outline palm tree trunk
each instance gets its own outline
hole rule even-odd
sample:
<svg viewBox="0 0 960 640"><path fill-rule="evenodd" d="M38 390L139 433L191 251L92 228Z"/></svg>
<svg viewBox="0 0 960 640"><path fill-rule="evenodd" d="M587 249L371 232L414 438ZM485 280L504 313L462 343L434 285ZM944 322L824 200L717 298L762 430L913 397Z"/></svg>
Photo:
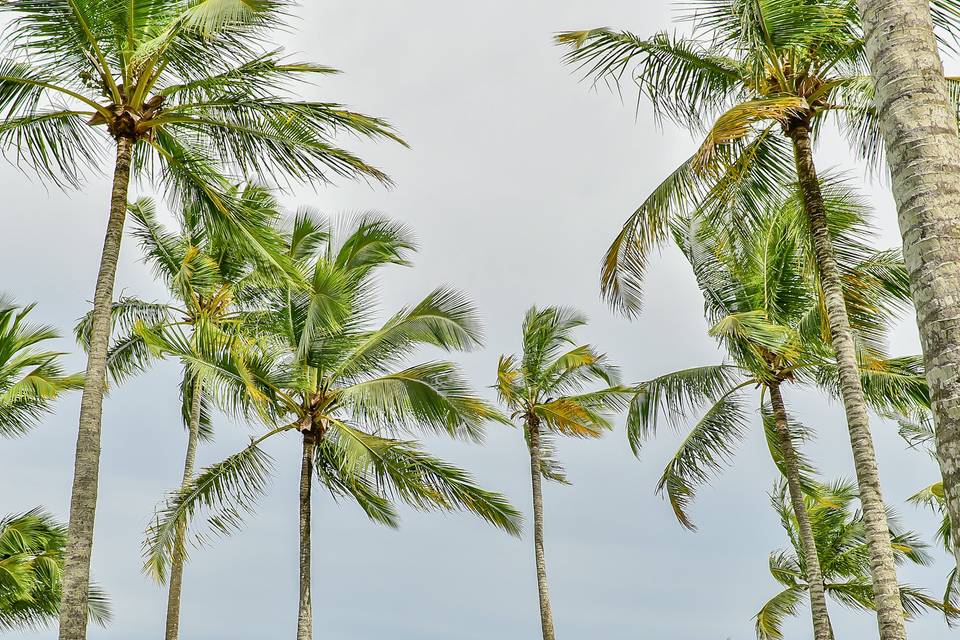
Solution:
<svg viewBox="0 0 960 640"><path fill-rule="evenodd" d="M533 525L536 566L539 596L539 605L543 640L555 640L555 635L548 589L543 540L543 523L542 478L540 462L540 436L538 424L528 424L529 441L534 519Z"/></svg>
<svg viewBox="0 0 960 640"><path fill-rule="evenodd" d="M768 384L773 412L773 416L782 451L785 475L792 505L798 524L800 543L803 552L806 569L806 579L809 586L814 633L814 640L833 640L833 633L826 602L824 582L814 536L807 511L800 479L800 471L796 452L793 446L793 440L779 382Z"/></svg>
<svg viewBox="0 0 960 640"><path fill-rule="evenodd" d="M63 569L59 635L60 640L84 640L86 636L88 587L98 489L101 431L102 403L106 384L106 363L111 326L112 297L127 204L131 160L134 140L118 137L110 210L94 295L89 350L80 411L68 530Z"/></svg>
<svg viewBox="0 0 960 640"><path fill-rule="evenodd" d="M805 123L796 123L790 129L802 198L810 229L817 266L824 295L832 343L836 356L841 394L845 411L863 513L872 573L874 595L877 608L880 640L904 640L906 636L904 619L885 508L881 492L875 453L870 431L867 407L861 383L854 341L847 313L840 275L828 227L825 208L813 156L809 125Z"/></svg>
<svg viewBox="0 0 960 640"><path fill-rule="evenodd" d="M300 538L299 557L299 603L297 633L297 640L312 640L311 564L311 495L315 441L313 433L306 430L303 434L303 439L301 473L299 491L299 534Z"/></svg>
<svg viewBox="0 0 960 640"><path fill-rule="evenodd" d="M177 640L179 636L179 629L184 561L184 554L182 550L185 544L186 532L185 527L181 527L177 532L176 546L171 561L171 568L168 593L165 640ZM192 394L188 429L188 440L185 458L181 487L185 488L192 478L195 466L197 446L199 437L199 427L201 415L202 395L202 383L198 377L195 381Z"/></svg>
<svg viewBox="0 0 960 640"><path fill-rule="evenodd" d="M875 80L880 127L884 140L903 244L924 355L926 375L931 394L936 433L937 453L943 478L948 512L953 523L960 523L960 384L956 383L960 366L960 326L956 312L960 297L960 147L955 110L948 91L932 25L928 0L860 0L869 64ZM953 548L960 565L960 525L953 527Z"/></svg>

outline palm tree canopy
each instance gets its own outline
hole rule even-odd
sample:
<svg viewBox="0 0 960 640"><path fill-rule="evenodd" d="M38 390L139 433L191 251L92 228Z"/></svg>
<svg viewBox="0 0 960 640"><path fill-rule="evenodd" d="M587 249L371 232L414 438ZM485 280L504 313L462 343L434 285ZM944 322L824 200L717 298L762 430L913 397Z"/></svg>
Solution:
<svg viewBox="0 0 960 640"><path fill-rule="evenodd" d="M696 219L676 220L672 226L673 236L691 265L703 296L709 333L722 345L729 358L727 362L668 373L641 384L628 412L627 429L631 446L638 455L645 441L656 435L660 414L678 427L693 422L664 472L656 489L666 494L681 524L693 529L687 509L700 486L710 481L731 459L751 420L745 395L759 385L796 383L817 386L834 396L839 397L820 285L800 202L792 195L758 216L748 235L699 224ZM839 181L825 185L828 220L836 239L852 326L859 342L861 377L868 400L877 411L890 412L895 406L911 412L930 403L919 357L890 358L885 354L886 331L892 318L902 311L909 298L906 271L898 252L873 250L868 214L862 203ZM783 470L782 454L769 411L761 402L761 411L773 461ZM809 433L803 425L793 424L790 431L801 441ZM802 460L803 484L809 484L812 467Z"/></svg>
<svg viewBox="0 0 960 640"><path fill-rule="evenodd" d="M830 485L818 485L805 499L825 583L826 592L841 605L857 610L871 610L875 608L872 590L869 553L867 548L862 513L853 509L857 499L856 486L844 481L838 481ZM782 639L782 625L786 617L796 614L808 586L805 581L805 565L800 547L797 522L785 486L781 481L771 495L771 501L790 543L789 549L771 552L769 564L771 574L783 589L765 604L755 618L758 638L762 640ZM917 533L900 528L891 513L891 542L897 562L927 565L932 561ZM900 591L905 611L911 616L930 610L939 610L954 619L960 611L929 596L922 589L901 584Z"/></svg>
<svg viewBox="0 0 960 640"><path fill-rule="evenodd" d="M294 4L285 0L134 0L125 3L112 0L14 0L0 4L0 10L12 15L0 64L0 147L16 150L16 160L63 186L78 186L88 171L99 171L109 137L134 140L133 174L161 186L177 210L201 204L208 232L229 237L253 256L270 263L282 243L251 207L226 185L239 180L318 182L341 176L389 180L381 171L333 143L338 132L399 140L387 123L331 103L291 98L290 83L307 82L335 71L327 67L288 58L282 51L270 48L271 34L285 23Z"/></svg>
<svg viewBox="0 0 960 640"><path fill-rule="evenodd" d="M148 570L162 577L175 541L176 528L201 508L213 509L212 527L221 534L236 528L264 489L273 463L259 444L285 432L298 431L316 439L314 469L318 480L333 496L353 499L374 522L397 526L396 499L419 509L467 510L512 533L518 533L520 516L501 495L481 489L465 471L427 454L411 436L426 432L479 441L486 421L505 421L494 408L472 393L456 365L445 361L407 362L424 345L457 352L480 345L481 333L473 306L461 293L442 287L379 324L375 322L376 270L390 264L406 264L415 244L406 227L372 213L335 225L304 209L285 235L287 252L307 286L265 286L251 294L256 331L263 339L243 346L257 355L239 367L230 347L208 349L198 357L161 331L144 332L153 348L188 360L202 372L222 401L235 407L241 415L257 415L268 425L268 431L239 453L202 471L191 485L170 497L149 533L146 549Z"/></svg>
<svg viewBox="0 0 960 640"><path fill-rule="evenodd" d="M54 620L59 610L63 553L67 531L48 514L38 508L22 514L10 515L0 519L0 611L0 630L12 632L26 628L43 626ZM109 603L100 588L91 585L89 593L89 616L93 620L103 625L110 617Z"/></svg>
<svg viewBox="0 0 960 640"><path fill-rule="evenodd" d="M535 427L541 432L541 471L547 479L564 481L563 471L553 455L551 436L560 435L594 439L613 427L612 414L626 407L629 389L619 384L619 372L604 355L590 345L576 343L573 334L575 329L586 324L586 318L572 309L558 307L532 308L525 315L522 327L522 354L499 357L496 389L501 400L511 412L511 417L522 419L526 430Z"/></svg>
<svg viewBox="0 0 960 640"><path fill-rule="evenodd" d="M66 374L60 362L62 353L45 349L44 344L59 337L57 332L50 326L28 324L27 317L35 305L20 307L0 296L0 437L13 437L21 435L33 428L44 415L50 411L54 400L65 392L82 387L82 376L78 374Z"/></svg>
<svg viewBox="0 0 960 640"><path fill-rule="evenodd" d="M608 301L629 314L639 310L645 270L651 250L669 241L671 221L678 216L696 215L737 225L762 213L767 198L778 198L796 178L789 142L780 133L801 122L820 129L824 116L833 115L854 148L878 167L882 145L873 104L873 88L866 62L856 3L845 0L695 0L681 3L681 19L692 27L688 36L661 32L649 38L606 28L559 33L556 42L570 49L564 60L592 79L617 86L632 80L640 98L649 100L658 119L666 119L703 137L698 150L659 185L628 219L608 251L602 270L602 288ZM960 1L934 0L930 8L945 44L951 44L960 32Z"/></svg>
<svg viewBox="0 0 960 640"><path fill-rule="evenodd" d="M209 346L241 342L240 338L248 329L248 314L242 305L246 295L272 277L225 239L206 232L201 207L195 204L177 212L178 229L169 230L159 220L155 201L143 197L129 205L130 232L139 241L144 260L170 292L171 300L167 302L148 301L125 295L112 306L113 340L107 359L108 373L118 383L146 368L163 353L152 348L146 339L154 331L163 330L169 339L189 348L197 359ZM259 186L231 187L242 200L257 208L266 224L274 224L279 217L279 208L270 192ZM190 402L198 371L185 360L185 374L181 381L182 414L185 425L189 423ZM201 399L201 437L211 438L210 422L213 398L204 393ZM76 338L84 349L88 348L92 313L88 313L75 328ZM234 349L234 357L242 357L243 351Z"/></svg>

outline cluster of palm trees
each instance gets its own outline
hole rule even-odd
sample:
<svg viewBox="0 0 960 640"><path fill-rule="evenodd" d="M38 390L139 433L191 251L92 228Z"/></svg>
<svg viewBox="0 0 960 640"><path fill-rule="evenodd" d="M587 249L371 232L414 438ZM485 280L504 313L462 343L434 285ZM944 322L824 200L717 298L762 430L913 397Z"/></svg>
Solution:
<svg viewBox="0 0 960 640"><path fill-rule="evenodd" d="M555 640L544 545L543 480L567 482L554 445L557 436L599 438L624 415L629 445L637 455L663 418L689 429L657 484L682 526L695 528L690 511L697 490L727 465L756 415L780 477L771 495L791 548L771 555L770 572L782 588L755 616L758 638L781 638L783 621L809 599L814 639L833 640L828 601L877 613L881 640L905 639L905 618L927 609L959 617L956 569L942 599L898 582L897 563L929 561L919 536L896 526L882 497L868 413L897 417L912 444L934 442L943 477L912 500L933 506L945 518L939 534L948 548L960 547L951 519L960 517L960 437L954 405L959 336L950 321L957 248L930 250L928 232L956 238L941 201L925 197L940 176L930 144L899 150L904 116L894 105L911 99L902 48L878 44L877 23L899 25L925 47L952 46L960 34L960 2L844 0L695 0L682 5L687 34L656 33L649 38L606 28L559 33L566 62L594 82L634 88L656 113L702 138L699 148L630 215L602 262L601 291L614 308L630 316L638 313L652 253L670 243L684 253L703 297L708 331L726 353L723 362L625 384L606 356L573 335L586 319L569 307L530 308L523 320L519 354L499 357L495 387L501 408L474 392L455 362L417 359L422 347L460 353L483 345L478 314L465 294L442 286L378 323L376 277L387 266L408 266L416 249L410 229L378 214L330 218L305 207L287 216L270 187L356 178L389 184L389 176L336 143L341 134L404 143L388 122L331 103L299 99L296 86L336 70L291 58L268 44L293 5L286 0L10 0L0 4L9 17L0 67L0 143L9 156L63 188L79 186L113 154L109 216L91 309L74 331L88 358L84 374L67 374L47 344L57 332L26 323L31 308L0 300L0 436L21 436L39 423L59 395L82 388L69 523L65 528L40 509L0 519L0 630L58 620L60 640L84 640L88 622L109 618L106 596L90 579L104 393L164 358L178 361L186 442L181 484L162 501L144 540L144 571L167 586L166 639L180 638L180 601L188 549L200 540L237 531L263 494L276 463L261 447L268 439L297 437L300 448L298 640L312 639L311 510L313 483L358 505L373 522L398 525L397 501L421 510L462 510L518 536L523 518L504 496L481 487L469 473L432 455L415 439L425 433L479 442L488 423L520 425L530 457L533 536L543 639ZM812 146L832 117L859 156L876 166L890 160L907 252L876 249L868 207L841 175L818 172ZM857 483L823 482L802 448L811 431L794 418L785 398L798 385L819 390L844 405ZM119 248L126 231L170 295L162 302L113 295ZM198 448L210 437L215 410L260 428L248 446L221 461L197 470ZM890 325L916 302L925 356L890 356L884 347ZM932 81L951 120L932 134L956 137L955 83L937 70ZM163 225L152 197L130 198L132 180L162 192L178 225ZM870 72L898 76L881 88Z"/></svg>

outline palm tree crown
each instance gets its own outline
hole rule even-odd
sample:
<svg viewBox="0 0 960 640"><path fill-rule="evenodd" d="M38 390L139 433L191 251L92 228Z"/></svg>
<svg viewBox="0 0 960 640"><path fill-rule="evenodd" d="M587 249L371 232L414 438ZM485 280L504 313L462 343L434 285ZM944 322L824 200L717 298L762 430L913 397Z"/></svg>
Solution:
<svg viewBox="0 0 960 640"><path fill-rule="evenodd" d="M805 502L812 525L826 592L839 604L855 610L874 610L875 604L871 587L869 557L866 545L862 514L852 508L857 498L856 487L849 482L837 481L830 485L815 484ZM779 482L771 495L771 502L790 543L790 548L770 553L769 563L770 573L783 589L765 603L755 618L757 635L760 640L777 640L783 637L782 626L785 618L795 614L805 591L810 588L806 580L805 564L798 540L797 519L786 493L786 486ZM894 517L888 516L891 528L891 542L897 561L925 565L931 562L926 546L915 532L902 529ZM929 610L942 611L952 620L960 611L931 597L921 589L907 585L900 585L900 593L905 612L911 617Z"/></svg>
<svg viewBox="0 0 960 640"><path fill-rule="evenodd" d="M496 387L501 400L510 410L512 418L521 420L528 432L533 428L540 432L542 452L541 463L543 476L551 480L564 481L563 471L552 455L552 437L558 435L586 438L599 437L613 426L610 413L624 406L626 388L619 385L619 373L604 354L598 353L591 345L578 345L573 336L573 331L586 323L586 319L575 310L555 307L540 308L534 307L526 312L522 327L523 347L521 356L500 356ZM601 387L596 390L587 390L596 385Z"/></svg>
<svg viewBox="0 0 960 640"><path fill-rule="evenodd" d="M11 632L46 625L57 617L60 601L61 577L66 530L48 514L38 508L24 513L0 518L0 589L0 630ZM101 625L110 619L110 610L107 598L97 586L90 586L88 596L90 618Z"/></svg>
<svg viewBox="0 0 960 640"><path fill-rule="evenodd" d="M700 409L706 409L688 432L660 479L658 490L666 493L681 524L693 528L687 510L698 488L727 463L750 423L743 396L758 386L767 394L782 385L802 384L821 388L833 397L839 396L818 278L801 204L794 195L759 216L750 235L732 243L729 234L691 220L673 222L673 236L690 263L703 294L710 335L719 341L729 356L729 362L667 373L641 385L628 414L628 437L636 454L656 432L661 412L673 422L682 424ZM825 186L827 208L844 275L846 303L858 338L861 378L868 401L877 411L914 411L929 401L918 356L890 358L884 352L889 323L907 304L909 293L905 267L897 251L872 249L868 213L861 201L840 181ZM773 417L762 396L760 406L773 459L784 472L783 448L772 422ZM791 425L798 443L806 434L801 425ZM807 475L811 466L801 459L801 471Z"/></svg>
<svg viewBox="0 0 960 640"><path fill-rule="evenodd" d="M633 81L640 97L648 99L658 119L666 119L703 137L698 149L650 194L627 221L609 249L603 266L602 283L605 295L617 307L629 313L638 310L649 253L670 239L670 222L674 217L695 214L738 225L763 212L767 198L777 199L796 178L791 150L784 134L799 124L821 129L825 116L833 115L855 149L877 167L882 145L873 104L873 87L866 64L856 4L847 0L810 0L763 2L756 0L695 0L681 3L680 16L693 28L688 36L661 32L649 38L605 28L560 33L555 40L570 49L565 59L589 77L619 86L625 80ZM946 0L931 3L931 12L946 41L960 33L960 2Z"/></svg>
<svg viewBox="0 0 960 640"><path fill-rule="evenodd" d="M479 489L465 472L427 454L413 441L396 437L418 431L479 440L484 422L500 418L496 411L470 392L454 363L435 361L406 366L401 363L423 344L456 351L477 345L481 335L472 306L459 292L439 288L412 307L403 309L379 326L372 325L376 269L387 264L405 264L413 245L406 228L374 214L361 217L337 233L334 226L305 211L299 214L287 239L288 253L309 287L264 288L260 293L260 331L266 338L253 346L261 356L238 369L232 349L213 349L200 359L156 331L151 338L155 348L190 359L237 409L259 412L270 428L249 447L225 461L204 470L164 508L148 542L148 564L161 574L174 543L176 526L203 506L219 509L219 514L239 515L262 490L271 462L259 444L282 433L300 431L315 448L312 464L316 479L334 495L352 498L372 520L394 527L399 521L391 499L397 498L420 509L466 509L511 532L518 532L519 516L501 496ZM214 526L229 527L238 523L234 517L220 517Z"/></svg>
<svg viewBox="0 0 960 640"><path fill-rule="evenodd" d="M111 139L133 143L132 175L162 188L176 209L200 206L208 234L222 235L255 258L276 265L281 243L247 203L229 188L230 181L249 179L275 183L292 179L304 182L326 181L335 176L363 176L386 182L387 175L332 142L338 132L399 140L387 123L334 104L291 97L289 85L336 72L328 67L293 59L268 46L269 34L283 24L293 3L285 1L135 0L124 4L108 0L58 0L51 2L17 0L0 4L0 10L13 14L4 58L0 58L0 148L16 150L16 159L62 186L76 186L103 166L103 150Z"/></svg>

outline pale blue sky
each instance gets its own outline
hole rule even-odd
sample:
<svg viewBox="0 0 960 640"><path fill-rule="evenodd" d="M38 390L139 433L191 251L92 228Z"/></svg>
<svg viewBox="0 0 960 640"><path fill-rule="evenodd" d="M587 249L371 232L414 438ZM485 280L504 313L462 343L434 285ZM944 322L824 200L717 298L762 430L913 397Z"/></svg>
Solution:
<svg viewBox="0 0 960 640"><path fill-rule="evenodd" d="M644 315L632 323L611 314L597 298L597 270L603 251L632 207L694 148L686 133L655 127L648 109L576 82L549 38L557 30L609 25L645 34L670 26L667 0L533 0L365 2L306 2L282 44L311 60L341 68L344 75L326 80L313 95L386 117L398 126L413 148L361 145L362 154L386 168L398 183L392 191L349 183L315 192L301 188L283 198L291 205L309 204L331 213L375 208L412 225L423 245L413 269L394 269L383 281L386 312L444 282L469 291L487 320L487 349L460 358L477 388L491 385L498 354L517 350L520 317L530 303L576 305L592 318L581 336L609 353L630 380L641 380L665 371L719 360L720 354L705 334L700 298L680 257L668 250L652 271ZM730 469L692 508L700 532L685 532L652 490L678 439L667 429L638 461L631 457L621 428L601 442L562 442L560 452L574 486L546 488L547 554L556 622L560 638L714 640L754 638L751 617L777 587L766 570L768 552L786 543L766 498L775 476L758 429L751 433ZM379 529L350 504L337 505L321 492L315 493L314 568L316 638L354 640L528 640L539 634L531 540L510 538L468 517L406 513L401 531ZM140 540L155 503L179 478L183 447L175 364L158 367L116 391L106 401L94 575L114 599L115 623L89 633L96 640L145 640L162 634L164 593L140 574ZM296 607L296 444L293 438L270 447L281 469L266 500L243 532L195 555L187 570L182 632L187 640L250 640L293 635ZM1 289L24 301L40 301L34 316L68 332L91 296L107 204L106 182L93 179L82 193L63 194L0 164L5 203L0 248ZM42 505L66 518L79 397L73 396L29 438L0 442L0 514ZM521 433L495 426L484 448L431 439L429 445L529 511L528 468ZM874 422L885 494L909 523L931 539L936 519L902 503L905 498L937 477L935 466L921 454L905 451L892 425ZM853 475L842 415L837 405L791 389L785 394L792 409L820 434L808 451L829 477ZM131 241L124 244L117 290L150 298L163 297ZM251 430L219 418L217 441L200 452L201 463L212 462L242 446ZM873 618L832 607L839 638L876 637ZM882 185L865 185L875 203L886 246L898 242L890 197ZM904 570L904 579L939 593L950 566L942 553L935 568ZM932 616L911 624L911 637L942 640L950 635L942 621ZM852 167L841 143L818 148L821 167ZM911 354L919 348L909 321L896 334L894 352ZM806 613L789 626L788 640L809 638ZM36 640L56 637L48 630L21 636Z"/></svg>

